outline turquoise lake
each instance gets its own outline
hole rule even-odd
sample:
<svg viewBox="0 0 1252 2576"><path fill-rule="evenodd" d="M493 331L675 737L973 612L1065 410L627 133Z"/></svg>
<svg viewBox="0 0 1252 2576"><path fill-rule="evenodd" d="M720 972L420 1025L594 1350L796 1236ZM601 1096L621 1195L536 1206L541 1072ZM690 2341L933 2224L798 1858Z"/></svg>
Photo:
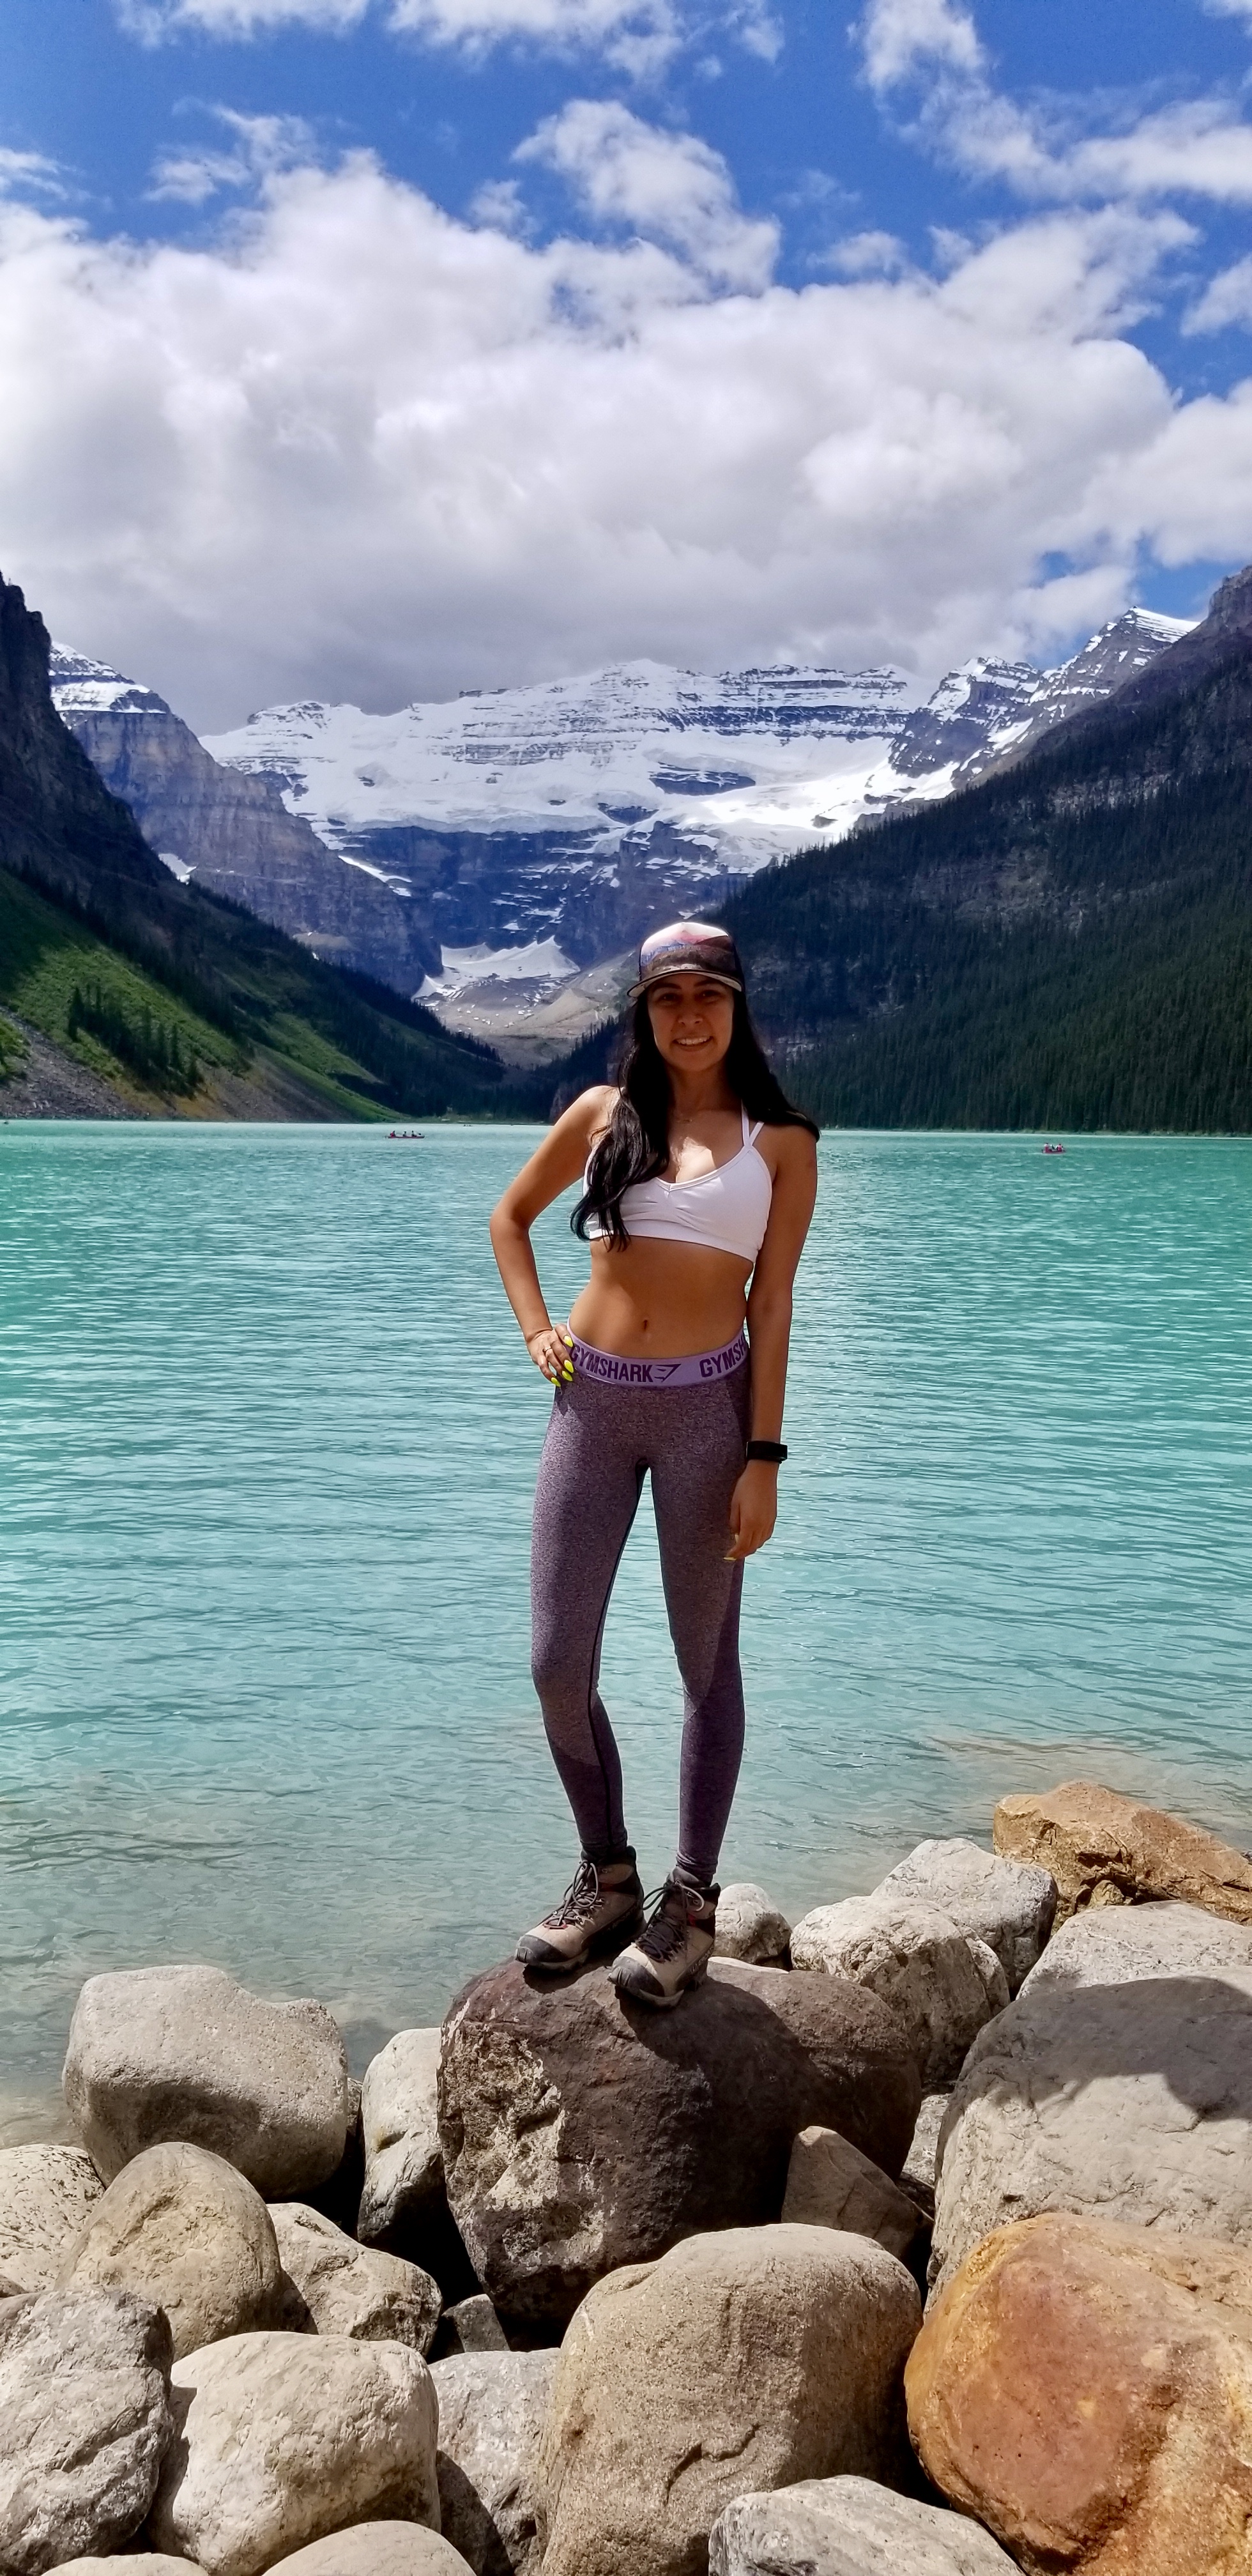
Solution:
<svg viewBox="0 0 1252 2576"><path fill-rule="evenodd" d="M0 1573L0 2138L46 2135L74 1993L93 1971L163 1960L219 1962L265 1993L320 1995L342 2019L357 2068L395 2027L438 2019L455 1990L561 1893L575 1850L527 1675L529 1501L549 1397L526 1358L491 1265L484 1221L531 1131L437 1126L409 1145L372 1130L14 1123L0 1130L0 1456L7 1544ZM988 1833L997 1796L1085 1772L1180 1808L1244 1846L1252 1839L1252 1141L1084 1138L1045 1158L1038 1138L842 1133L822 1139L819 1211L799 1282L780 1532L747 1574L744 1629L750 1736L722 1877L762 1880L790 1913L868 1887L923 1834ZM674 1827L679 1705L646 1506L627 1552L608 1628L602 1686L624 1750L630 1822L651 1884L669 1864ZM552 1312L565 1312L584 1263L559 1208L537 1235Z"/></svg>

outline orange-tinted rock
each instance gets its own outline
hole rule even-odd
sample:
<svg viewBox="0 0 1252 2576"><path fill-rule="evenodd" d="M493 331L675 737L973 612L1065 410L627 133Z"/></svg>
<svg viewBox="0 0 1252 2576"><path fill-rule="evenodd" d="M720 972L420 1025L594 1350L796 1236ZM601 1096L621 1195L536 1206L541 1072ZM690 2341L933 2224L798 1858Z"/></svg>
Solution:
<svg viewBox="0 0 1252 2576"><path fill-rule="evenodd" d="M1030 2576L1245 2576L1252 2560L1252 2255L1234 2247L1057 2214L999 2229L980 2245L933 2307L905 2371L910 2431L928 2474L950 2499L987 2525Z"/></svg>
<svg viewBox="0 0 1252 2576"><path fill-rule="evenodd" d="M1138 1902L1149 1899L1178 1899L1235 1921L1252 1923L1252 1859L1188 1822L1090 1782L1073 1780L1042 1794L1006 1797L995 1809L993 1836L996 1853L1049 1869L1058 1886L1057 1924L1084 1907Z"/></svg>

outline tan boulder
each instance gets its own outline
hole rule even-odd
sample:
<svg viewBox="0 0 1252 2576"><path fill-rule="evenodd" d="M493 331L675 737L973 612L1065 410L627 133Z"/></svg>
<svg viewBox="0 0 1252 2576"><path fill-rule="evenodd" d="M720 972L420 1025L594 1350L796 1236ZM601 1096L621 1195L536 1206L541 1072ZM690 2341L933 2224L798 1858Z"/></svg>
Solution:
<svg viewBox="0 0 1252 2576"><path fill-rule="evenodd" d="M297 2551L293 2556L275 2563L271 2576L466 2576L466 2560L436 2532L413 2524L376 2521L359 2525ZM146 2576L141 2569L134 2576Z"/></svg>
<svg viewBox="0 0 1252 2576"><path fill-rule="evenodd" d="M565 2335L541 2448L549 2524L543 2576L704 2576L711 2525L736 2495L847 2471L897 2483L901 2468L899 2382L921 2311L916 2287L904 2267L871 2240L822 2228L768 2225L690 2237L655 2263L629 2266L602 2279L583 2300Z"/></svg>
<svg viewBox="0 0 1252 2576"><path fill-rule="evenodd" d="M55 2284L66 2252L105 2188L90 2158L81 2148L60 2144L30 2144L0 2149L0 2276L20 2289L38 2291Z"/></svg>
<svg viewBox="0 0 1252 2576"><path fill-rule="evenodd" d="M372 2060L362 2082L361 2111L365 2172L356 2230L363 2244L387 2244L444 2209L442 2156L437 2125L437 2088L441 2030L417 2028L398 2032Z"/></svg>
<svg viewBox="0 0 1252 2576"><path fill-rule="evenodd" d="M1058 1887L1057 1924L1088 1906L1121 1905L1154 1898L1175 1898L1238 1922L1252 1923L1252 1859L1187 1821L1081 1779L1040 1794L1006 1796L995 1809L993 1832L995 1851L1004 1857L1036 1863L1050 1871Z"/></svg>
<svg viewBox="0 0 1252 2576"><path fill-rule="evenodd" d="M998 1956L981 1938L965 1934L949 1916L932 1906L888 1890L813 1910L795 1926L790 1943L794 1968L848 1979L882 1998L907 2033L925 2091L952 2083L980 2029L1009 2003L1008 1984Z"/></svg>
<svg viewBox="0 0 1252 2576"><path fill-rule="evenodd" d="M723 1887L718 1900L715 1945L715 1954L753 1964L773 1964L784 1958L790 1938L790 1924L766 1891L755 1883L735 1883Z"/></svg>
<svg viewBox="0 0 1252 2576"><path fill-rule="evenodd" d="M136 2576L136 2553L129 2551L121 2555L81 2557L61 2564L49 2571L49 2576L96 2576L96 2571L111 2569L131 2570L131 2576ZM203 2572L184 2559L143 2552L139 2554L139 2576L203 2576Z"/></svg>
<svg viewBox="0 0 1252 2576"><path fill-rule="evenodd" d="M1003 2227L977 2247L931 2312L905 2372L910 2430L928 2475L953 2502L985 2523L1029 2576L1242 2576L1252 2565L1252 2254L1223 2244L1057 2214Z"/></svg>
<svg viewBox="0 0 1252 2576"><path fill-rule="evenodd" d="M34 2576L77 2555L108 2554L127 2544L145 2521L171 2437L170 2329L159 2308L126 2292L76 2286L13 2298L0 2311L0 2567L6 2576Z"/></svg>
<svg viewBox="0 0 1252 2576"><path fill-rule="evenodd" d="M236 2165L265 2197L297 2197L328 2181L342 2161L356 2104L340 2032L324 2006L310 1999L276 2004L255 1997L217 1968L173 1965L97 1975L82 1986L72 2018L63 2077L64 2098L77 2134L107 2181L144 2148L170 2140L190 2140Z"/></svg>
<svg viewBox="0 0 1252 2576"><path fill-rule="evenodd" d="M431 2375L419 2355L402 2345L270 2331L232 2337L175 2363L171 2377L176 2428L148 2521L149 2536L157 2549L194 2559L211 2576L257 2576L297 2550L359 2522L396 2519L439 2526L436 2462L437 2407Z"/></svg>
<svg viewBox="0 0 1252 2576"><path fill-rule="evenodd" d="M300 2203L273 2203L270 2211L282 2266L294 2293L285 2322L324 2335L340 2335L359 2340L400 2342L425 2355L432 2345L442 2304L437 2283L417 2265L383 2251L366 2248L315 2209Z"/></svg>
<svg viewBox="0 0 1252 2576"><path fill-rule="evenodd" d="M916 2237L920 2222L918 2208L876 2165L836 2131L812 2125L799 2133L793 2145L781 2215L783 2223L822 2226L871 2238L904 2261Z"/></svg>
<svg viewBox="0 0 1252 2576"><path fill-rule="evenodd" d="M274 2228L264 2202L246 2178L218 2156L183 2141L148 2149L126 2166L101 2197L63 2259L60 2282L127 2289L163 2308L170 2322L176 2359L223 2337L282 2321L283 2280Z"/></svg>

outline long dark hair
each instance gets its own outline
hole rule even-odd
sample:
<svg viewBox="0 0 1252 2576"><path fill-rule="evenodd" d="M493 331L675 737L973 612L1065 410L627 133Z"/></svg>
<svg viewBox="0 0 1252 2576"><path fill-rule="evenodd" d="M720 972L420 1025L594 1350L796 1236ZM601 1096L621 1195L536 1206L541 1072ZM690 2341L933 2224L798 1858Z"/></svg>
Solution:
<svg viewBox="0 0 1252 2576"><path fill-rule="evenodd" d="M654 1039L646 992L640 995L624 1028L616 1075L618 1095L607 1131L595 1146L588 1166L587 1185L571 1216L572 1230L587 1241L589 1220L595 1215L605 1239L622 1248L631 1240L621 1213L621 1199L627 1188L663 1174L670 1159L669 1122L672 1100L669 1072ZM789 1102L769 1064L753 1026L745 993L734 992L732 1033L724 1065L727 1081L751 1119L775 1126L800 1126L816 1138L820 1132L815 1123Z"/></svg>

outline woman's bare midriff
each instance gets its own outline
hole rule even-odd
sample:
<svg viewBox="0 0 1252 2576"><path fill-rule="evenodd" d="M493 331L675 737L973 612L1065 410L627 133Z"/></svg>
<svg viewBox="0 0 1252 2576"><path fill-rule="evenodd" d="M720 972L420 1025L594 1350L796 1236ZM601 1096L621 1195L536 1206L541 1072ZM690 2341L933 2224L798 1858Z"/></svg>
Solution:
<svg viewBox="0 0 1252 2576"><path fill-rule="evenodd" d="M643 1237L618 1250L599 1242L591 1244L591 1277L572 1308L569 1320L572 1332L591 1346L624 1358L678 1358L719 1348L736 1338L746 1319L746 1294L753 1264L736 1255Z"/></svg>

